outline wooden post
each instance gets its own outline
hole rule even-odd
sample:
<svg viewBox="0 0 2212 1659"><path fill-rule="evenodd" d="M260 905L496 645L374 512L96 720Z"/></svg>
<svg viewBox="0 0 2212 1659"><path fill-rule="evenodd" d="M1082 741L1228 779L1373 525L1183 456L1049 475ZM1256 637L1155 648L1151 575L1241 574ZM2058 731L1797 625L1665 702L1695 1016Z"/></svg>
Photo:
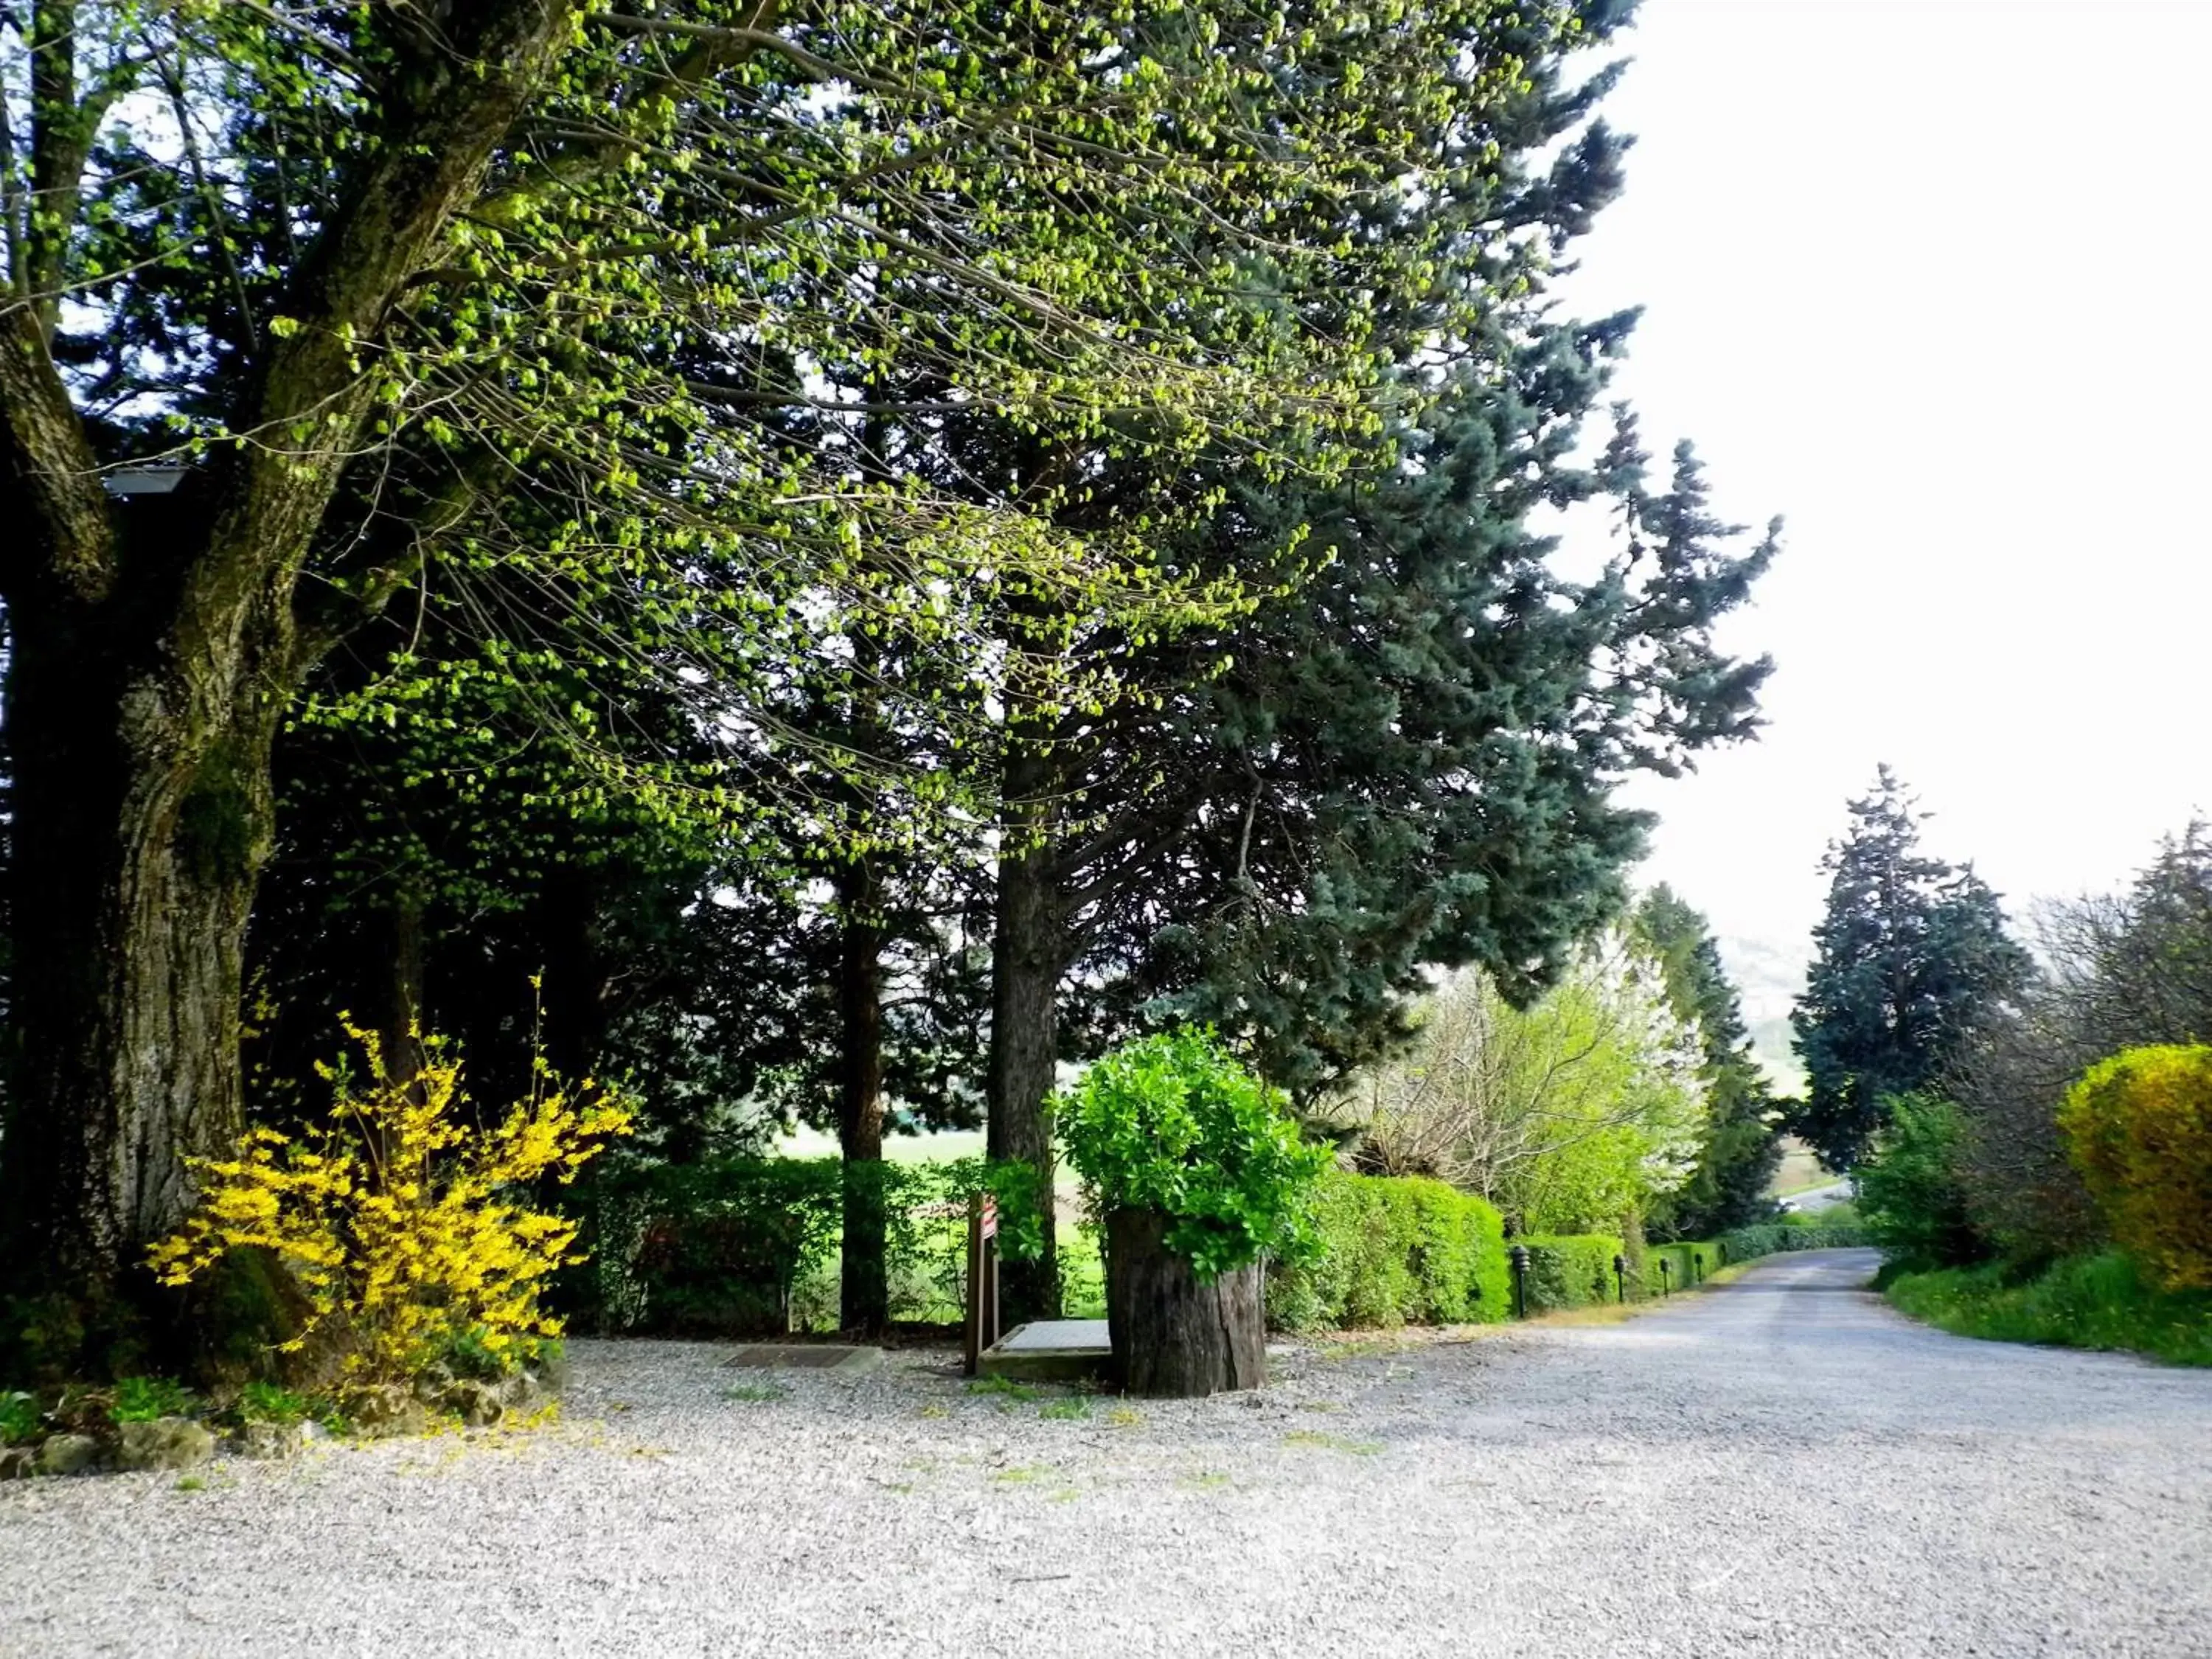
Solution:
<svg viewBox="0 0 2212 1659"><path fill-rule="evenodd" d="M998 1219L994 1197L987 1194L972 1194L969 1206L967 1300L963 1353L963 1372L971 1377L978 1373L981 1353L999 1340L999 1282L996 1240Z"/></svg>

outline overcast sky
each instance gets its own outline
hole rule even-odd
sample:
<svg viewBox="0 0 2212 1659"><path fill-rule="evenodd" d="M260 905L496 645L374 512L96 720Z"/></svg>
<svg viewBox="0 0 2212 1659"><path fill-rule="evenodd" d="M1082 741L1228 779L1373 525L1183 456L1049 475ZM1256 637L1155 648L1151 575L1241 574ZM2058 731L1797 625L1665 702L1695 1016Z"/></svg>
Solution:
<svg viewBox="0 0 2212 1659"><path fill-rule="evenodd" d="M2212 4L2011 0L1646 0L1609 118L1637 137L1626 192L1584 246L1577 308L1641 303L1647 310L1621 382L1656 453L1682 434L1697 443L1723 512L1749 523L1786 514L1786 550L1726 641L1775 658L1761 741L1705 760L1693 779L1638 787L1635 799L1663 814L1644 878L1668 880L1711 918L1760 1018L1781 1012L1825 892L1817 860L1884 760L1922 794L1932 851L1975 863L2017 911L2034 896L2114 886L2195 810L2212 811L2212 343L2203 76L2212 60Z"/></svg>

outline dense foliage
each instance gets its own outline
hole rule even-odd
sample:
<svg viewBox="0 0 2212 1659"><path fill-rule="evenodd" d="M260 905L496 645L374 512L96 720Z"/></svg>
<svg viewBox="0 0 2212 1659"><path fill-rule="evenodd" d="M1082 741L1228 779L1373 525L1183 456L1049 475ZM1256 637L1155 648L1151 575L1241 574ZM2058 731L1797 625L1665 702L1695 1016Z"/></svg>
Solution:
<svg viewBox="0 0 2212 1659"><path fill-rule="evenodd" d="M1405 1054L1370 1068L1334 1106L1329 1118L1354 1133L1360 1166L1383 1174L1435 1174L1490 1200L1521 1229L1571 1229L1619 1222L1688 1180L1709 1135L1706 1051L1696 1018L1677 1011L1651 948L1635 934L1614 929L1584 947L1559 985L1525 1008L1515 1007L1488 977L1471 971L1454 976L1420 1008L1416 1036Z"/></svg>
<svg viewBox="0 0 2212 1659"><path fill-rule="evenodd" d="M1903 1275L1887 1285L1887 1294L1902 1311L1960 1335L2102 1350L2133 1350L2183 1364L2212 1365L2212 1295L2202 1291L2177 1293L2163 1291L2124 1253L2107 1251L2062 1257L2027 1271L2004 1263Z"/></svg>
<svg viewBox="0 0 2212 1659"><path fill-rule="evenodd" d="M476 1124L460 1089L460 1066L433 1044L426 1064L410 1077L394 1077L374 1034L351 1030L367 1065L363 1075L334 1067L337 1103L325 1123L297 1139L270 1128L256 1129L235 1158L203 1165L204 1199L176 1235L155 1245L149 1259L165 1285L184 1286L239 1251L267 1251L283 1267L305 1301L304 1316L282 1346L297 1352L333 1325L344 1338L339 1368L346 1389L410 1382L443 1355L465 1344L509 1366L562 1327L540 1304L552 1275L574 1262L575 1220L517 1201L534 1184L566 1184L631 1121L625 1104L586 1085L574 1097L542 1073L531 1096L489 1124Z"/></svg>
<svg viewBox="0 0 2212 1659"><path fill-rule="evenodd" d="M1097 1217L1122 1207L1156 1212L1170 1218L1164 1242L1207 1279L1266 1256L1296 1263L1316 1248L1311 1214L1312 1189L1330 1157L1327 1148L1305 1143L1279 1092L1267 1088L1206 1030L1187 1029L1131 1042L1098 1060L1058 1103L1055 1116L1069 1162L1083 1180L1088 1209Z"/></svg>
<svg viewBox="0 0 2212 1659"><path fill-rule="evenodd" d="M888 1318L936 1325L957 1322L964 1308L969 1205L984 1193L998 1201L1000 1256L1032 1259L1042 1253L1041 1214L1026 1165L989 1164L981 1158L854 1165L839 1158L724 1157L673 1163L634 1159L592 1181L582 1207L591 1256L562 1287L579 1321L599 1332L699 1336L756 1335L838 1325L839 1261L846 1206L857 1198L884 1218L881 1261Z"/></svg>
<svg viewBox="0 0 2212 1659"><path fill-rule="evenodd" d="M1322 1177L1313 1206L1319 1246L1310 1260L1271 1271L1266 1291L1269 1323L1286 1330L1496 1322L1508 1317L1511 1310L1501 1218L1493 1206L1435 1179L1366 1176L1331 1170Z"/></svg>
<svg viewBox="0 0 2212 1659"><path fill-rule="evenodd" d="M644 1263L669 1326L747 1261L786 1317L836 1225L841 1325L867 1331L917 1307L910 1181L878 1170L887 1133L983 1123L1000 1164L1026 1169L1034 1237L1007 1267L1016 1314L1058 1303L1048 1097L1060 1066L1145 1030L1212 1021L1272 1087L1314 1107L1400 1049L1437 968L1462 969L1526 1051L1479 1179L1528 1225L1604 1225L1680 1187L1682 1226L1737 1217L1764 1146L1721 989L1587 964L1645 827L1617 789L1751 732L1765 667L1715 643L1776 547L1723 520L1686 444L1658 465L1607 386L1633 320L1562 310L1553 278L1620 182L1626 142L1601 118L1626 0L1132 6L538 3L298 9L40 2L0 14L6 298L0 305L0 626L5 629L5 939L9 1069L0 1095L0 1348L59 1333L95 1369L177 1322L143 1266L226 1170L269 1186L338 1098L312 1063L340 1009L380 1043L392 1102L447 1088L419 1027L456 1031L489 1097L532 1091L538 1035L562 1075L619 1079L636 1118L625 1168L562 1198L613 1260L617 1199L660 1182ZM1239 1174L1173 1178L1096 1133L1083 1146L1103 1178L1168 1208L1201 1267L1302 1244L1292 1189L1313 1155L1273 1127L1272 1097L1220 1073L1189 1098ZM835 1131L845 1159L835 1205L793 1189L781 1233L723 1177L797 1121ZM1562 556L1545 516L1581 504L1611 510L1593 558ZM1605 1033L1563 1096L1536 1050Z"/></svg>
<svg viewBox="0 0 2212 1659"><path fill-rule="evenodd" d="M1525 1287L1526 1307L1531 1315L1615 1301L1619 1287L1613 1264L1624 1255L1624 1242L1618 1237L1606 1235L1527 1235L1512 1241L1528 1251Z"/></svg>
<svg viewBox="0 0 2212 1659"><path fill-rule="evenodd" d="M1884 766L1870 794L1850 804L1850 826L1823 860L1831 882L1826 912L1814 933L1815 957L1791 1020L1808 1076L1808 1095L1791 1127L1835 1170L1857 1164L1887 1119L1890 1099L1937 1084L1977 1023L2018 995L2030 978L2032 959L2008 934L1996 895L1968 868L1955 868L1919 848L1920 814L1900 782Z"/></svg>
<svg viewBox="0 0 2212 1659"><path fill-rule="evenodd" d="M1767 1192L1784 1156L1778 1133L1779 1111L1761 1066L1753 1054L1735 987L1729 978L1705 919L1662 884L1644 897L1635 914L1636 932L1656 956L1670 1001L1679 1017L1695 1024L1702 1054L1700 1070L1706 1097L1705 1127L1693 1166L1683 1184L1657 1196L1644 1224L1654 1237L1698 1237L1759 1224L1776 1213Z"/></svg>
<svg viewBox="0 0 2212 1659"><path fill-rule="evenodd" d="M2166 1046L2127 1049L2090 1069L2069 1091L2059 1111L2059 1125L2118 1244L2133 1256L2154 1281L2167 1291L2212 1289L2212 1046Z"/></svg>
<svg viewBox="0 0 2212 1659"><path fill-rule="evenodd" d="M1959 1109L1944 1097L1917 1091L1890 1099L1890 1116L1857 1171L1858 1206L1872 1237L1895 1262L1917 1267L1953 1267L1978 1260L1986 1251L1972 1225L1957 1165L1964 1128Z"/></svg>

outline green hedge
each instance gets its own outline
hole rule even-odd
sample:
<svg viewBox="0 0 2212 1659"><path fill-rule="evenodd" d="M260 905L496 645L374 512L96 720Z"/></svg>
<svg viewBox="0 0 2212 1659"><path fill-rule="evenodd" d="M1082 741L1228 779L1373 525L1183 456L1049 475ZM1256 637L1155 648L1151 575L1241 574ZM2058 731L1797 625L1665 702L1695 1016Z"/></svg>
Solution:
<svg viewBox="0 0 2212 1659"><path fill-rule="evenodd" d="M884 1207L890 1304L894 1320L943 1324L959 1321L964 1299L966 1206L971 1194L989 1190L999 1199L1002 1252L1035 1249L1037 1225L1032 1175L1024 1164L990 1164L980 1158L929 1163L847 1164L830 1158L735 1158L678 1165L637 1165L606 1171L578 1194L587 1260L562 1285L566 1310L579 1328L647 1334L713 1336L769 1334L836 1322L836 1280L847 1193Z"/></svg>
<svg viewBox="0 0 2212 1659"><path fill-rule="evenodd" d="M1526 1305L1530 1315L1613 1301L1615 1295L1614 1258L1623 1253L1623 1242L1616 1237L1600 1235L1530 1235L1513 1241L1528 1249L1529 1258L1526 1285Z"/></svg>
<svg viewBox="0 0 2212 1659"><path fill-rule="evenodd" d="M1498 1212L1491 1205L1431 1179L1359 1176L1329 1170L1322 1176L1315 1206L1322 1250L1312 1265L1271 1272L1267 1293L1268 1320L1277 1328L1296 1331L1420 1323L1497 1322L1510 1316L1510 1286Z"/></svg>

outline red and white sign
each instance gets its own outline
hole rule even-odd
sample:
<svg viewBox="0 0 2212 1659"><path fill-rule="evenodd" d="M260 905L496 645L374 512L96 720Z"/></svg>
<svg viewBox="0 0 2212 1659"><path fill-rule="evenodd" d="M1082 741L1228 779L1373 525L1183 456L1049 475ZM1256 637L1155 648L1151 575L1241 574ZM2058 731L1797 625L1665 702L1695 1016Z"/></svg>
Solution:
<svg viewBox="0 0 2212 1659"><path fill-rule="evenodd" d="M998 1229L998 1213L994 1197L988 1195L983 1198L981 1218L981 1237L987 1238L995 1237Z"/></svg>

